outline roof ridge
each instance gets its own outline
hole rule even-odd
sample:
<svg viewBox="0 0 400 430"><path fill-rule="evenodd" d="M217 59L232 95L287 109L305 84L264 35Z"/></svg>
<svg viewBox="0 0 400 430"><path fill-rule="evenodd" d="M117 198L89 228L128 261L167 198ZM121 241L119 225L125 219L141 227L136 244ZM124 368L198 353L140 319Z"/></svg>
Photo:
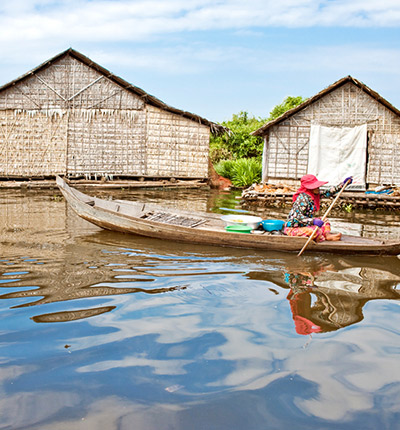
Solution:
<svg viewBox="0 0 400 430"><path fill-rule="evenodd" d="M219 134L226 132L227 128L217 123L207 120L207 119L196 114L173 107L167 104L156 97L148 93L139 87L135 86L122 78L114 74L110 71L83 54L71 47L70 47L65 50L52 57L24 74L0 87L0 93L9 88L16 85L36 73L48 67L65 56L69 55L87 65L125 89L134 93L142 98L148 104L161 108L170 112L201 123L210 127L212 133Z"/></svg>
<svg viewBox="0 0 400 430"><path fill-rule="evenodd" d="M302 110L321 98L343 85L349 82L351 82L357 86L387 108L400 117L400 111L379 94L357 79L350 75L348 75L338 80L332 84L306 100L299 105L285 112L278 117L265 123L262 127L250 133L255 136L262 136L266 130L292 116L296 113Z"/></svg>

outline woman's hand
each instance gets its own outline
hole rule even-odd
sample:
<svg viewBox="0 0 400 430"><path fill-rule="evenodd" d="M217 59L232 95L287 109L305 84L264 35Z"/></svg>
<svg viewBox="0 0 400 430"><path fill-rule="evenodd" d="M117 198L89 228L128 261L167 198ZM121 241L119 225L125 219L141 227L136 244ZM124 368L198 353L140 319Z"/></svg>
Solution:
<svg viewBox="0 0 400 430"><path fill-rule="evenodd" d="M342 185L343 187L346 183L346 185L350 185L353 181L353 177L351 176L348 177L343 181Z"/></svg>

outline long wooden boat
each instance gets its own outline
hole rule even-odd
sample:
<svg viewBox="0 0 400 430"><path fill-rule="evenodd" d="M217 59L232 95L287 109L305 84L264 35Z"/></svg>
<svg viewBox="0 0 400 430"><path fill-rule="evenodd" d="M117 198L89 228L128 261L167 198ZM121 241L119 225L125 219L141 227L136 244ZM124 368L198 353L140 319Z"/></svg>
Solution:
<svg viewBox="0 0 400 430"><path fill-rule="evenodd" d="M297 252L301 250L307 239L302 237L290 237L280 234L245 234L225 231L225 224L218 214L187 211L183 211L152 204L120 200L106 200L87 195L68 185L63 178L57 176L57 184L66 200L73 210L82 218L104 229L173 241L229 247L267 250ZM358 236L343 235L341 240L336 242L328 241L317 243L311 242L305 252L321 252L347 254L388 255L400 255L400 241L358 237Z"/></svg>

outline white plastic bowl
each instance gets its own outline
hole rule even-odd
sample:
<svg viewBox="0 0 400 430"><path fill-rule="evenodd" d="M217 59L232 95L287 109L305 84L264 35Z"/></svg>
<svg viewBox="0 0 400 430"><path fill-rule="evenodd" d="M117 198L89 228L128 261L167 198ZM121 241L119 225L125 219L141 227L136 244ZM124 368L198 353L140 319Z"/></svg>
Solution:
<svg viewBox="0 0 400 430"><path fill-rule="evenodd" d="M244 215L239 215L241 214L236 215L230 214L232 215L225 215L221 216L221 220L223 220L226 224L227 225L245 225L249 226L253 229L256 229L260 224L262 220L262 218L254 216Z"/></svg>

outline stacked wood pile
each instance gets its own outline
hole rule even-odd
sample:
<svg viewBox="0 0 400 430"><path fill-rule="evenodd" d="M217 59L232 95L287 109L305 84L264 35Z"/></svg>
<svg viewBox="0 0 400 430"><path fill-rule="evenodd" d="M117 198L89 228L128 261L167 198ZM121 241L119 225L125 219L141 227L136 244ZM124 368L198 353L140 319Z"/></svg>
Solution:
<svg viewBox="0 0 400 430"><path fill-rule="evenodd" d="M255 184L243 191L240 200L242 206L246 208L276 206L291 206L293 202L293 196L298 187L289 186L278 184ZM400 210L400 187L395 188L390 188L390 193L356 192L344 191L340 199L339 205L343 208L349 207L354 208L379 209L389 209ZM321 199L321 208L327 207L330 203L332 199Z"/></svg>
<svg viewBox="0 0 400 430"><path fill-rule="evenodd" d="M292 186L285 185L279 184L254 184L246 191L250 191L253 190L257 193L260 194L285 194L294 193L296 190L296 188Z"/></svg>

